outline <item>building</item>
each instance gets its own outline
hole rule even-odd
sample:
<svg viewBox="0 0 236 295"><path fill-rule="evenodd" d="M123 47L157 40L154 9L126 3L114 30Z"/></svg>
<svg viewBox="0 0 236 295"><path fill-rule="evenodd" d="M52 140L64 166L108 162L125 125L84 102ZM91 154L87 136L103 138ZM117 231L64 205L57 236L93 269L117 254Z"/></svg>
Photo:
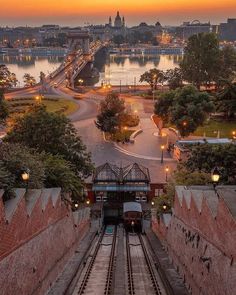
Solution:
<svg viewBox="0 0 236 295"><path fill-rule="evenodd" d="M148 168L146 168L136 163L123 167L119 167L110 163L106 163L96 168L93 177L93 183L92 190L94 193L94 197L96 202L113 202L140 201L147 202L147 193L151 191L150 184L150 177Z"/></svg>
<svg viewBox="0 0 236 295"><path fill-rule="evenodd" d="M234 19L229 19L228 18L227 23L221 23L219 26L219 36L220 40L225 41L236 41L236 18Z"/></svg>
<svg viewBox="0 0 236 295"><path fill-rule="evenodd" d="M111 15L109 18L109 22L105 26L109 28L111 36L118 35L126 36L126 28L125 19L123 15L122 19L118 10L114 21L114 25L113 26Z"/></svg>
<svg viewBox="0 0 236 295"><path fill-rule="evenodd" d="M176 28L176 36L181 39L186 40L193 35L201 33L210 33L211 31L211 26L210 22L206 23L201 23L197 20L196 20L192 22L185 22L180 26Z"/></svg>

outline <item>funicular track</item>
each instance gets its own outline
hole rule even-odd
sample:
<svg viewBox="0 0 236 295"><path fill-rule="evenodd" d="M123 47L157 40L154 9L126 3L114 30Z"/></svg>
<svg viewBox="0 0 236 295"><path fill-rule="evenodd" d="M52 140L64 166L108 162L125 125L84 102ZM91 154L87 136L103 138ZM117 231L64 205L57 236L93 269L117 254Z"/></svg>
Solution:
<svg viewBox="0 0 236 295"><path fill-rule="evenodd" d="M147 279L148 279L150 283L149 286L151 286L151 290L145 292L141 292L143 294L152 294L163 295L167 293L163 292L159 282L150 258L141 234L130 233L126 233L126 248L127 266L128 288L128 294L132 295L136 295L140 294L140 290L140 286L138 286L138 282L136 277L135 279L134 266L135 262L132 253L133 250L134 252L134 248L140 248L137 250L141 250L143 256L145 260L146 268L148 271L148 278L142 279L144 280L144 284L147 284ZM141 280L141 276L139 276L140 281ZM142 272L141 269L140 272Z"/></svg>
<svg viewBox="0 0 236 295"><path fill-rule="evenodd" d="M104 238L105 240L107 236L106 231L107 228L104 228L98 240L95 248L92 255L85 272L82 276L82 280L79 279L79 281L73 293L73 295L78 294L78 295L87 294L86 290L92 278L95 277L95 265L99 257L99 252L101 248L102 245L107 247L111 246L111 249L112 250L108 251L107 261L108 259L108 264L103 266L105 269L107 266L106 280L104 286L104 290L97 290L95 294L103 294L107 295L111 294L112 285L113 277L113 273L115 260L116 246L116 241L117 229L118 228L114 227L113 234L111 237L112 238L112 242L108 244L103 244Z"/></svg>

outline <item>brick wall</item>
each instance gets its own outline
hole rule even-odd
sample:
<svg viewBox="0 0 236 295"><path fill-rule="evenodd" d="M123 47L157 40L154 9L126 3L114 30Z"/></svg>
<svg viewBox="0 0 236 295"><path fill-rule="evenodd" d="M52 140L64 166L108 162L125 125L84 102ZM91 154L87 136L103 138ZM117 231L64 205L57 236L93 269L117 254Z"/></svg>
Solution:
<svg viewBox="0 0 236 295"><path fill-rule="evenodd" d="M236 232L236 225L235 218L223 198L218 198L212 207L208 199L203 196L200 207L193 197L187 198L184 195L182 199L175 196L174 213L167 225L162 218L153 220L153 230L162 241L164 246L177 269L184 279L189 291L194 295L229 295L236 294Z"/></svg>
<svg viewBox="0 0 236 295"><path fill-rule="evenodd" d="M55 280L62 270L65 264L74 252L80 241L89 228L89 209L82 209L72 213L61 199L60 189L52 189L50 190L34 190L29 193L27 201L25 198L25 192L21 190L17 192L16 198L7 202L4 206L0 198L0 287L0 295L11 295L15 294L24 295L36 294L39 295L44 294Z"/></svg>

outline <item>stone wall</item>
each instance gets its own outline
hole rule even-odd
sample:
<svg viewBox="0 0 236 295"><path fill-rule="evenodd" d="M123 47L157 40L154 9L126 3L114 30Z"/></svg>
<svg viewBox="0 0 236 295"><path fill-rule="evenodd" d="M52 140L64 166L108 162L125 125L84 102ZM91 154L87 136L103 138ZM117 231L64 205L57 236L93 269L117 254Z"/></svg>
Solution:
<svg viewBox="0 0 236 295"><path fill-rule="evenodd" d="M218 196L213 190L189 189L182 187L177 187L173 212L172 217L165 214L158 220L153 218L153 230L161 240L172 261L183 278L189 291L194 295L229 295L236 294L236 219L235 221L236 213L236 189L224 188L218 190Z"/></svg>
<svg viewBox="0 0 236 295"><path fill-rule="evenodd" d="M15 294L24 295L45 294L49 287L56 279L62 270L65 264L72 255L81 239L89 229L90 219L90 213L88 207L74 212L72 212L61 199L60 189L54 188L55 189L32 190L28 191L26 196L24 189L17 189L15 198L3 204L1 197L3 192L0 190L0 294L9 295Z"/></svg>

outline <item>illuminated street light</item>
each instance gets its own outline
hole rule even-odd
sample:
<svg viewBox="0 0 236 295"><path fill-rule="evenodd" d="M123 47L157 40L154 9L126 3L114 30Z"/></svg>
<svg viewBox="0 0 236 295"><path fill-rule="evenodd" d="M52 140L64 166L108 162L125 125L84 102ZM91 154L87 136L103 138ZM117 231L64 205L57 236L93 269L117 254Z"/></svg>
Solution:
<svg viewBox="0 0 236 295"><path fill-rule="evenodd" d="M90 205L90 201L89 198L86 202L87 205Z"/></svg>
<svg viewBox="0 0 236 295"><path fill-rule="evenodd" d="M211 177L213 184L214 190L216 190L216 186L219 182L220 178L220 173L217 167L213 168L213 169L211 173Z"/></svg>
<svg viewBox="0 0 236 295"><path fill-rule="evenodd" d="M152 201L151 204L153 207L155 205L154 201Z"/></svg>
<svg viewBox="0 0 236 295"><path fill-rule="evenodd" d="M162 207L165 212L167 209L167 205L164 203Z"/></svg>
<svg viewBox="0 0 236 295"><path fill-rule="evenodd" d="M233 139L236 139L236 131L232 131L232 135Z"/></svg>
<svg viewBox="0 0 236 295"><path fill-rule="evenodd" d="M28 186L30 175L30 170L27 168L23 170L21 174L22 179L26 184L26 194L28 190Z"/></svg>
<svg viewBox="0 0 236 295"><path fill-rule="evenodd" d="M74 205L76 209L80 206L78 205L80 204L76 203Z"/></svg>
<svg viewBox="0 0 236 295"><path fill-rule="evenodd" d="M167 165L165 169L166 175L166 183L168 181L168 177L169 167Z"/></svg>
<svg viewBox="0 0 236 295"><path fill-rule="evenodd" d="M164 150L165 146L163 145L161 145L161 163L165 162L164 161Z"/></svg>

